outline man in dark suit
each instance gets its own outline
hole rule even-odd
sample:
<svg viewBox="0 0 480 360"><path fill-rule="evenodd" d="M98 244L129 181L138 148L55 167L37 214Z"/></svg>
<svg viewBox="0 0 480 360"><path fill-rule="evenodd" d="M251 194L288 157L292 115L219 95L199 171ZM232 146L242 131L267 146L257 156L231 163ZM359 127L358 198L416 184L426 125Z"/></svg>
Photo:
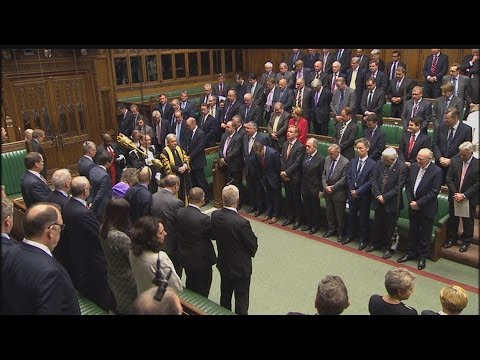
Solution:
<svg viewBox="0 0 480 360"><path fill-rule="evenodd" d="M121 174L126 165L125 155L124 155L123 151L116 141L114 142L111 135L106 133L101 136L103 141L97 148L97 154L100 154L105 151L109 153L113 159L112 164L107 170L107 171L111 178L112 182L112 186L116 184L120 181ZM97 164L99 163L98 158L94 159Z"/></svg>
<svg viewBox="0 0 480 360"><path fill-rule="evenodd" d="M201 188L193 186L188 195L189 206L178 208L176 216L176 231L178 243L180 263L183 265L186 273L186 288L190 289L208 298L212 280L212 266L217 263L217 259L211 239L212 239L211 221L209 216L202 213L200 209L205 203L204 198L205 194Z"/></svg>
<svg viewBox="0 0 480 360"><path fill-rule="evenodd" d="M369 71L369 63L371 59L370 59L368 55L365 54L365 49L356 49L356 55L359 59L359 66L367 72Z"/></svg>
<svg viewBox="0 0 480 360"><path fill-rule="evenodd" d="M57 169L53 174L51 179L54 186L55 190L51 192L47 198L47 202L53 203L59 205L63 216L63 210L65 206L69 200L69 194L72 180L70 172L68 169ZM53 254L58 261L68 270L70 270L66 268L68 253L68 239L66 235L66 232L62 232L59 242L53 252Z"/></svg>
<svg viewBox="0 0 480 360"><path fill-rule="evenodd" d="M259 168L260 172L260 181L265 193L266 203L266 216L260 221L271 224L276 223L280 215L281 184L280 173L281 166L280 165L280 155L276 150L259 142L255 142L253 145L253 150L260 160L260 164Z"/></svg>
<svg viewBox="0 0 480 360"><path fill-rule="evenodd" d="M43 167L43 156L37 152L29 152L25 157L24 162L27 170L22 176L20 182L23 199L27 208L28 208L35 203L47 201L48 196L51 192L51 190L47 184L45 179L41 174Z"/></svg>
<svg viewBox="0 0 480 360"><path fill-rule="evenodd" d="M219 153L219 159L220 165L226 173L226 181L229 182L233 180L233 184L239 188L242 186L243 153L243 138L236 133L232 121L228 121L225 128L225 132L222 137L218 151Z"/></svg>
<svg viewBox="0 0 480 360"><path fill-rule="evenodd" d="M449 59L447 55L440 53L440 49L431 49L432 55L426 56L424 66L425 86L424 91L425 97L430 98L436 98L441 96L441 91L440 87L442 83L442 78L447 74L448 70L448 63Z"/></svg>
<svg viewBox="0 0 480 360"><path fill-rule="evenodd" d="M340 147L336 144L331 144L328 149L329 156L326 157L322 178L323 192L322 196L325 196L326 204L326 211L328 226L328 230L322 236L326 238L338 233L338 242L343 242L345 234L345 203L347 198L346 187L346 176L349 160L340 154Z"/></svg>
<svg viewBox="0 0 480 360"><path fill-rule="evenodd" d="M225 77L223 73L219 73L218 78L218 82L213 88L213 93L219 100L220 102L222 99L218 97L222 97L224 101L230 89L230 85L226 83L225 82Z"/></svg>
<svg viewBox="0 0 480 360"><path fill-rule="evenodd" d="M235 185L227 185L222 191L223 208L213 212L211 216L212 238L217 241L217 248L218 254L217 267L220 273L221 281L221 292L220 305L228 309L232 310L231 301L232 293L235 297L235 313L241 315L248 315L250 282L252 271L252 262L251 258L255 256L258 247L256 235L252 231L249 221L238 214L236 210L239 202L239 192Z"/></svg>
<svg viewBox="0 0 480 360"><path fill-rule="evenodd" d="M164 243L165 251L169 256L175 267L177 273L181 278L183 268L180 259L178 242L176 230L177 210L182 207L184 207L184 202L177 197L178 192L180 188L180 180L178 176L172 174L166 176L164 179L164 187L159 189L156 193L152 195L152 199L151 214L156 217L163 219L165 230L168 234Z"/></svg>
<svg viewBox="0 0 480 360"><path fill-rule="evenodd" d="M203 190L205 194L208 192L208 183L205 177L204 169L206 166L205 144L206 136L203 130L199 127L197 125L195 118L191 117L187 120L187 125L190 130L188 137L186 152L190 159L190 169L191 187L199 187ZM208 199L205 200L208 204Z"/></svg>
<svg viewBox="0 0 480 360"><path fill-rule="evenodd" d="M360 105L365 88L366 78L366 71L360 65L360 57L353 57L351 60L351 67L346 70L346 83L348 87L355 91L355 111L354 115L361 113Z"/></svg>
<svg viewBox="0 0 480 360"><path fill-rule="evenodd" d="M171 132L169 120L163 118L159 110L154 110L152 113L152 125L154 132L154 143L156 152L161 152L165 146L165 139L167 134Z"/></svg>
<svg viewBox="0 0 480 360"><path fill-rule="evenodd" d="M270 137L272 143L272 147L278 152L280 152L286 139L286 133L288 125L288 122L291 117L289 113L285 111L282 102L278 102L274 104L274 109L268 122L267 131Z"/></svg>
<svg viewBox="0 0 480 360"><path fill-rule="evenodd" d="M105 151L98 155L98 164L90 170L90 175L89 177L92 188L88 201L92 204L91 208L97 217L100 223L103 221L103 217L107 204L112 198L112 180L107 170L111 167L114 160L109 152Z"/></svg>
<svg viewBox="0 0 480 360"><path fill-rule="evenodd" d="M301 229L301 231L309 231L309 234L313 234L317 232L319 228L320 218L320 203L319 196L322 189L322 176L325 159L323 155L318 152L318 140L314 138L308 138L306 144L306 155L305 159L302 163L302 179L301 190L304 208L304 225Z"/></svg>
<svg viewBox="0 0 480 360"><path fill-rule="evenodd" d="M464 58L461 65L460 69L463 73L465 75L470 78L470 91L471 99L472 103L477 104L479 103L479 65L480 61L477 60L480 58L480 49L472 49L472 53Z"/></svg>
<svg viewBox="0 0 480 360"><path fill-rule="evenodd" d="M388 85L388 80L386 75L380 67L381 63L375 60L371 60L369 64L369 69L370 73L367 72L366 77L366 81L370 78L375 78L376 82L376 88L381 89L386 93Z"/></svg>
<svg viewBox="0 0 480 360"><path fill-rule="evenodd" d="M412 91L412 99L406 101L405 106L403 110L401 115L403 128L406 132L410 119L417 117L422 117L423 121L421 129L422 132L427 135L428 124L432 121L432 106L429 100L423 99L423 88L420 86L415 86Z"/></svg>
<svg viewBox="0 0 480 360"><path fill-rule="evenodd" d="M355 91L347 86L344 77L341 76L336 79L336 88L332 95L332 100L330 106L331 112L334 114L337 121L340 120L341 110L345 107L349 107L352 111L353 116L356 124L355 112L356 113L355 105L356 107L356 95Z"/></svg>
<svg viewBox="0 0 480 360"><path fill-rule="evenodd" d="M168 101L167 95L165 93L161 93L159 96L159 104L155 105L154 110L158 110L160 112L161 118L162 119L170 120L173 114L173 106Z"/></svg>
<svg viewBox="0 0 480 360"><path fill-rule="evenodd" d="M379 127L383 124L382 116L383 106L385 103L385 91L381 88L377 86L376 78L371 77L366 80L367 91L364 91L363 94L360 106L361 106L361 113L363 117L363 123L365 128L365 123L368 115L375 113L377 116Z"/></svg>
<svg viewBox="0 0 480 360"><path fill-rule="evenodd" d="M97 148L95 143L91 141L85 141L83 144L83 153L82 157L78 160L78 171L80 176L84 176L88 179L90 171L95 165L94 160L97 152Z"/></svg>
<svg viewBox="0 0 480 360"><path fill-rule="evenodd" d="M134 127L134 117L132 113L126 108L125 104L121 103L119 104L118 105L118 109L121 113L120 115L121 123L119 129L119 134L122 134L128 137L130 137L132 134ZM80 176L84 176L86 175L82 175Z"/></svg>
<svg viewBox="0 0 480 360"><path fill-rule="evenodd" d="M306 56L300 49L292 49L292 51L289 56L288 64L289 70L294 71L296 70L295 65L298 60L302 60L304 63Z"/></svg>
<svg viewBox="0 0 480 360"><path fill-rule="evenodd" d="M400 66L406 73L406 64L402 62L401 61L401 56L400 51L396 50L395 49L392 53L392 61L387 63L385 70L389 84L390 85L391 83L395 83L396 79L396 71Z"/></svg>
<svg viewBox="0 0 480 360"><path fill-rule="evenodd" d="M396 69L396 73L394 77L390 82L388 87L387 94L388 99L391 103L391 116L393 117L400 118L406 101L410 100L412 97L412 92L416 82L406 77L406 69L402 66L398 66Z"/></svg>
<svg viewBox="0 0 480 360"><path fill-rule="evenodd" d="M273 103L280 102L283 104L285 112L286 111L290 113L295 101L293 90L287 87L287 83L286 79L280 79L279 82L278 87L275 87L272 101Z"/></svg>
<svg viewBox="0 0 480 360"><path fill-rule="evenodd" d="M367 129L365 129L364 134L365 138L369 141L368 157L377 162L381 157L382 152L385 148L386 142L386 135L383 127L378 126L378 120L377 116L374 112L373 114L368 115L366 121Z"/></svg>
<svg viewBox="0 0 480 360"><path fill-rule="evenodd" d="M143 216L152 214L151 213L152 195L148 188L149 183L152 175L152 171L148 166L143 167L138 175L138 183L128 189L125 195L125 199L130 203L130 218L133 224L137 219Z"/></svg>
<svg viewBox="0 0 480 360"><path fill-rule="evenodd" d="M446 181L449 191L449 216L447 228L447 241L443 246L448 249L457 243L458 235L458 227L460 218L455 216L454 203L461 203L467 200L469 203L469 217L462 217L463 227L463 233L462 235L463 243L458 251L463 252L467 251L473 239L475 209L478 203L478 194L480 185L479 172L479 160L473 156L473 143L466 141L459 146L459 156L453 157L447 175Z"/></svg>
<svg viewBox="0 0 480 360"><path fill-rule="evenodd" d="M364 138L360 138L355 141L355 145L359 156L350 161L347 171L348 201L349 208L348 225L345 238L342 244L346 244L353 240L355 236L359 235L359 243L367 243L369 234L369 221L371 197L371 184L370 180L372 172L376 165L376 161L371 158L368 154L370 145L368 140ZM358 226L360 230L357 235Z"/></svg>
<svg viewBox="0 0 480 360"><path fill-rule="evenodd" d="M305 55L305 59L303 59L305 67L313 71L315 62L316 62L320 59L320 55L317 51L317 49L308 49L308 54Z"/></svg>
<svg viewBox="0 0 480 360"><path fill-rule="evenodd" d="M273 84L275 84L276 73L272 71L273 69L273 65L271 62L267 61L264 65L265 71L261 76L260 82L261 83L265 90L266 88L266 86L267 80L271 79Z"/></svg>
<svg viewBox="0 0 480 360"><path fill-rule="evenodd" d="M355 157L354 147L354 143L358 133L358 127L356 123L352 120L352 110L348 107L344 107L341 111L340 117L342 121L336 124L336 129L335 134L332 139L334 143L339 145L341 150L341 154L349 160Z"/></svg>
<svg viewBox="0 0 480 360"><path fill-rule="evenodd" d="M312 88L306 86L306 82L304 78L296 79L296 87L294 91L295 107L301 108L303 112L303 116L308 122L310 125L312 118L313 99L312 92Z"/></svg>
<svg viewBox="0 0 480 360"><path fill-rule="evenodd" d="M250 73L248 81L249 83L247 86L247 92L251 94L253 99L253 103L260 107L263 111L264 105L264 98L263 94L264 92L264 88L262 84L257 81L257 77L255 73Z"/></svg>
<svg viewBox="0 0 480 360"><path fill-rule="evenodd" d="M221 125L223 123L224 113L224 109L217 104L217 97L215 96L210 96L208 101L209 109L209 114L215 119L214 124L214 126L216 131L215 142L219 142L221 138L221 136L224 132L224 130Z"/></svg>
<svg viewBox="0 0 480 360"><path fill-rule="evenodd" d="M252 121L256 123L258 126L262 126L263 114L263 109L261 108L253 102L252 94L246 93L243 97L244 103L240 106L239 110L239 114L242 118L244 123L247 123Z"/></svg>
<svg viewBox="0 0 480 360"><path fill-rule="evenodd" d="M88 208L86 201L90 194L90 183L85 177L79 176L72 179L71 186L71 191L72 197L64 207L63 212L64 221L66 226L66 235L68 239L68 249L69 251L66 264L74 285L77 290L83 295L106 310L114 309L114 298L108 284L106 259L98 237L100 225L93 211Z"/></svg>
<svg viewBox="0 0 480 360"><path fill-rule="evenodd" d="M239 109L241 105L240 101L238 101L237 94L235 90L232 89L228 91L227 96L228 101L225 102L224 107L225 110L222 125L221 123L222 128L226 128L225 127L226 122L230 121L233 117L234 116L239 114Z"/></svg>
<svg viewBox="0 0 480 360"><path fill-rule="evenodd" d="M320 79L314 79L312 82L312 120L314 128L315 134L328 136L328 124L330 120L330 107L332 100L332 94L328 88L323 86Z"/></svg>
<svg viewBox="0 0 480 360"><path fill-rule="evenodd" d="M282 226L287 226L294 223L293 230L300 228L302 219L303 206L301 196L301 181L302 167L301 165L304 160L305 152L305 147L298 139L299 131L298 127L291 125L287 131L287 142L284 143L281 155L281 170L280 174L285 190L287 208L286 210L287 218L282 224Z"/></svg>
<svg viewBox="0 0 480 360"><path fill-rule="evenodd" d="M10 233L13 228L14 222L13 211L14 207L12 202L9 198L5 196L6 197L2 197L1 224L1 250L0 255L3 260L3 256L9 251L11 247L18 243L10 237Z"/></svg>
<svg viewBox="0 0 480 360"><path fill-rule="evenodd" d="M454 87L454 95L459 98L460 102L461 102L462 112L464 107L469 110L471 102L472 104L471 89L471 84L470 79L468 76L460 74L461 67L457 64L453 64L449 70L449 75L444 76L442 80L443 84L451 83ZM469 112L465 111L465 118Z"/></svg>
<svg viewBox="0 0 480 360"><path fill-rule="evenodd" d="M406 194L409 205L409 217L410 223L407 254L396 261L401 263L418 257L418 269L423 270L426 265L426 257L430 255L430 247L432 234L433 222L438 209L438 202L437 197L440 191L441 183L441 171L439 167L432 163L433 153L429 148L422 148L418 153L417 158L417 162L411 165L406 182Z"/></svg>
<svg viewBox="0 0 480 360"><path fill-rule="evenodd" d="M452 83L448 83L441 86L442 96L438 97L433 103L432 115L432 119L434 126L434 132L438 132L437 131L439 124L444 122L446 113L449 108L456 108L462 116L464 110L463 103L459 98L454 95L455 89L454 85Z"/></svg>
<svg viewBox="0 0 480 360"><path fill-rule="evenodd" d="M31 151L36 152L37 152L42 156L44 163L43 169L42 169L40 173L46 180L47 176L47 170L48 168L47 163L47 159L42 144L44 141L45 137L45 133L43 130L39 129L34 129L32 133L31 150Z"/></svg>
<svg viewBox="0 0 480 360"><path fill-rule="evenodd" d="M11 315L81 315L75 289L69 276L65 269L53 258L51 253L59 241L61 232L65 227L62 217L58 208L50 204L37 204L28 209L24 221L25 239L17 246L12 247L2 258L2 298L1 313Z"/></svg>
<svg viewBox="0 0 480 360"><path fill-rule="evenodd" d="M209 105L205 103L200 105L200 112L201 114L198 125L205 135L205 147L208 148L212 147L216 145L216 139L218 130L217 127L218 127L215 119L210 113Z"/></svg>
<svg viewBox="0 0 480 360"><path fill-rule="evenodd" d="M265 145L270 145L270 141L267 135L263 133L259 133L257 130L257 124L254 122L245 123L245 134L243 137L243 153L244 165L247 188L249 203L251 206L247 213L255 212L254 215L256 217L260 216L266 208L265 201L265 193L260 181L259 182L260 172L259 165L260 167L259 159L253 149L254 142L259 142Z"/></svg>
<svg viewBox="0 0 480 360"><path fill-rule="evenodd" d="M410 169L411 164L417 161L417 155L420 149L425 148L432 148L431 142L428 136L424 133L420 131L422 125L423 119L420 117L413 117L409 122L407 132L403 133L401 141L399 147L399 157L405 164Z"/></svg>
<svg viewBox="0 0 480 360"><path fill-rule="evenodd" d="M324 67L323 61L324 60L320 59L314 63L314 67L310 73L310 77L309 80L305 79L306 84L313 87L312 82L314 79L318 79L323 84L324 80L327 78L328 74L325 70Z"/></svg>
<svg viewBox="0 0 480 360"><path fill-rule="evenodd" d="M366 243L360 243L358 250L363 250L367 246L367 252L370 252L385 247L389 247L394 228L395 222L403 206L402 190L404 186L408 170L405 164L398 157L397 151L391 147L387 147L382 153L382 160L378 161L370 179L372 188L372 203L371 208L375 211L373 227L374 231L372 243L368 247ZM390 257L389 250L384 255Z"/></svg>
<svg viewBox="0 0 480 360"><path fill-rule="evenodd" d="M181 109L185 119L189 117L193 117L195 114L195 106L192 102L188 100L189 98L188 92L185 90L183 90L180 95L180 101L181 99L180 105L180 109Z"/></svg>
<svg viewBox="0 0 480 360"><path fill-rule="evenodd" d="M433 148L435 156L435 161L443 171L443 179L442 184L445 184L446 176L451 160L458 152L459 145L466 141L472 141L472 128L468 125L460 121L460 112L455 108L449 108L445 116L445 121L440 124L437 132L434 137Z"/></svg>
<svg viewBox="0 0 480 360"><path fill-rule="evenodd" d="M345 74L350 65L350 62L352 58L351 50L349 49L338 49L335 55L336 61L340 62L341 66L340 71L341 73Z"/></svg>

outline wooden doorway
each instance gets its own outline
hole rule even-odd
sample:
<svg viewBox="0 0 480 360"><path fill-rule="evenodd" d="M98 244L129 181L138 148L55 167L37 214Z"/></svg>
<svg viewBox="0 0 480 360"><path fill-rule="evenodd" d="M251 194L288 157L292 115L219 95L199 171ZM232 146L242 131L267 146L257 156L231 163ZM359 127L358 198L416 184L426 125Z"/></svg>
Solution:
<svg viewBox="0 0 480 360"><path fill-rule="evenodd" d="M42 128L47 135L43 145L48 159L49 174L58 168L74 168L82 154L82 144L86 139L91 139L96 130L94 121L96 108L93 96L95 93L92 81L88 71L81 71L73 73L65 73L24 78L7 77L5 87L9 103L14 105L13 110L19 127L23 130L27 128Z"/></svg>

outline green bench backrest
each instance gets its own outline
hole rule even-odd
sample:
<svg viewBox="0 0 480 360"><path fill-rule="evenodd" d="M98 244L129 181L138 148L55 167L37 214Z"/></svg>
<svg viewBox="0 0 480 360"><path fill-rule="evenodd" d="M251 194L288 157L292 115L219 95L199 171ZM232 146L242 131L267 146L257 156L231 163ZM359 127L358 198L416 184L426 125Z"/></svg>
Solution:
<svg viewBox="0 0 480 360"><path fill-rule="evenodd" d="M179 295L180 298L194 306L203 311L209 315L235 315L233 312L223 307L203 296L194 292L190 289L184 288Z"/></svg>
<svg viewBox="0 0 480 360"><path fill-rule="evenodd" d="M22 149L9 152L2 153L1 161L2 179L2 183L6 188L6 193L8 196L17 195L21 194L20 180L26 169L24 161L27 151L26 149Z"/></svg>
<svg viewBox="0 0 480 360"><path fill-rule="evenodd" d="M328 154L328 148L332 143L324 141L319 141L318 144L317 148L318 152L324 156L325 158Z"/></svg>
<svg viewBox="0 0 480 360"><path fill-rule="evenodd" d="M433 139L434 133L434 129L427 129L427 133L432 145L433 145Z"/></svg>
<svg viewBox="0 0 480 360"><path fill-rule="evenodd" d="M382 126L386 134L386 143L390 145L399 145L400 143L401 138L403 130L402 128L396 125L388 124L384 123Z"/></svg>
<svg viewBox="0 0 480 360"><path fill-rule="evenodd" d="M337 122L335 118L330 118L330 120L328 126L328 136L329 136L333 137L335 134L335 126Z"/></svg>
<svg viewBox="0 0 480 360"><path fill-rule="evenodd" d="M213 183L213 164L215 159L219 157L218 152L218 151L215 152L210 154L206 156L207 163L205 168L204 169L204 174L208 183L210 184Z"/></svg>
<svg viewBox="0 0 480 360"><path fill-rule="evenodd" d="M81 315L108 315L108 312L90 300L82 296L77 293L77 298L78 298Z"/></svg>
<svg viewBox="0 0 480 360"><path fill-rule="evenodd" d="M387 102L383 105L382 110L382 117L391 117L391 103L389 102Z"/></svg>
<svg viewBox="0 0 480 360"><path fill-rule="evenodd" d="M438 225L438 221L448 214L449 210L448 197L448 195L444 193L440 193L437 197L438 203L438 210L434 219L434 225ZM400 214L400 218L408 219L409 217L408 211L409 207L405 189L402 191L403 195L403 199L404 207L401 211Z"/></svg>

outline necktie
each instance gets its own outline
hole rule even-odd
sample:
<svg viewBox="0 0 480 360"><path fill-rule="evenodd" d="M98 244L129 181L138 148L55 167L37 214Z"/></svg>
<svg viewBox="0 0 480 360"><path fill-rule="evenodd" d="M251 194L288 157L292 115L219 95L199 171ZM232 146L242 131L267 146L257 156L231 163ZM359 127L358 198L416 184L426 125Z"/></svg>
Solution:
<svg viewBox="0 0 480 360"><path fill-rule="evenodd" d="M177 143L180 144L180 139L181 127L181 123L177 122L176 129Z"/></svg>
<svg viewBox="0 0 480 360"><path fill-rule="evenodd" d="M281 90L279 98L279 100L282 99L283 95L285 90Z"/></svg>
<svg viewBox="0 0 480 360"><path fill-rule="evenodd" d="M322 73L318 72L317 72L315 77L316 79L320 79L320 74Z"/></svg>
<svg viewBox="0 0 480 360"><path fill-rule="evenodd" d="M158 143L160 143L161 137L161 122L160 120L157 124L156 131L157 139Z"/></svg>
<svg viewBox="0 0 480 360"><path fill-rule="evenodd" d="M219 95L222 95L223 87L223 86L220 82L219 87Z"/></svg>
<svg viewBox="0 0 480 360"><path fill-rule="evenodd" d="M359 159L357 167L357 177L360 172L361 172L364 162L363 160Z"/></svg>
<svg viewBox="0 0 480 360"><path fill-rule="evenodd" d="M430 71L430 76L434 76L436 75L436 71L438 60L438 55L434 55L433 58L432 65Z"/></svg>
<svg viewBox="0 0 480 360"><path fill-rule="evenodd" d="M340 98L337 110L337 115L340 115L341 111L343 107L344 99L344 90L340 90Z"/></svg>
<svg viewBox="0 0 480 360"><path fill-rule="evenodd" d="M372 103L373 91L370 91L368 96L367 103L367 108L370 107L371 101Z"/></svg>
<svg viewBox="0 0 480 360"><path fill-rule="evenodd" d="M374 132L374 130L371 130L371 131L367 133L367 140L368 140L370 141L373 136Z"/></svg>
<svg viewBox="0 0 480 360"><path fill-rule="evenodd" d="M227 156L227 151L229 144L231 140L231 136L230 135L226 137L226 140L224 145L223 152L224 158L228 157Z"/></svg>
<svg viewBox="0 0 480 360"><path fill-rule="evenodd" d="M396 91L398 91L401 84L400 80L397 80L396 87Z"/></svg>
<svg viewBox="0 0 480 360"><path fill-rule="evenodd" d="M395 75L396 71L397 62L393 62L392 64L390 76L390 80L394 80L395 79Z"/></svg>
<svg viewBox="0 0 480 360"><path fill-rule="evenodd" d="M277 128L280 116L275 116L274 122L273 126L272 131L273 132L275 133L277 130Z"/></svg>
<svg viewBox="0 0 480 360"><path fill-rule="evenodd" d="M449 133L447 140L447 152L448 154L446 155L450 155L449 154L450 147L454 136L454 129L455 128L451 127L450 126Z"/></svg>
<svg viewBox="0 0 480 360"><path fill-rule="evenodd" d="M374 77L375 79L375 72L371 72L371 77Z"/></svg>
<svg viewBox="0 0 480 360"><path fill-rule="evenodd" d="M246 121L249 109L249 106L247 106L245 112L244 121Z"/></svg>
<svg viewBox="0 0 480 360"><path fill-rule="evenodd" d="M336 88L336 83L337 75L336 72L332 78L332 84L331 88L332 90L332 95L333 93L334 92Z"/></svg>
<svg viewBox="0 0 480 360"><path fill-rule="evenodd" d="M459 193L462 189L462 187L464 180L464 178L468 169L468 164L467 162L463 162L462 172L460 182L459 189Z"/></svg>
<svg viewBox="0 0 480 360"><path fill-rule="evenodd" d="M419 172L418 172L416 180L414 186L414 193L416 197L416 192L419 185L426 171L426 169L424 168L420 168Z"/></svg>
<svg viewBox="0 0 480 360"><path fill-rule="evenodd" d="M292 147L292 143L290 141L287 149L287 153L286 155L287 159L289 158L291 151Z"/></svg>
<svg viewBox="0 0 480 360"><path fill-rule="evenodd" d="M308 155L306 160L305 164L307 164L311 161L312 157L312 155Z"/></svg>
<svg viewBox="0 0 480 360"><path fill-rule="evenodd" d="M339 136L340 134L339 138L339 142L340 144L346 127L346 126L345 122L340 129Z"/></svg>
<svg viewBox="0 0 480 360"><path fill-rule="evenodd" d="M231 102L227 108L227 112L226 110L224 118L225 120L229 119L229 116L228 115L232 106Z"/></svg>
<svg viewBox="0 0 480 360"><path fill-rule="evenodd" d="M343 53L343 49L340 49L337 56L337 61L339 61L340 60Z"/></svg>
<svg viewBox="0 0 480 360"><path fill-rule="evenodd" d="M407 154L407 158L410 159L410 156L415 143L415 136L416 135L412 134L410 140L408 149Z"/></svg>
<svg viewBox="0 0 480 360"><path fill-rule="evenodd" d="M315 95L314 99L315 105L316 106L318 102L319 96L319 92L316 92Z"/></svg>
<svg viewBox="0 0 480 360"><path fill-rule="evenodd" d="M252 137L249 139L248 152L250 155L251 151L251 150L253 146L255 140L254 137Z"/></svg>
<svg viewBox="0 0 480 360"><path fill-rule="evenodd" d="M302 100L303 88L299 90L297 96L297 102L296 106L301 108L302 106Z"/></svg>
<svg viewBox="0 0 480 360"><path fill-rule="evenodd" d="M329 172L327 178L329 180L331 179L333 174L336 160L332 160L331 163L329 170Z"/></svg>
<svg viewBox="0 0 480 360"><path fill-rule="evenodd" d="M172 116L171 123L171 127L173 128L175 126L176 118L174 113Z"/></svg>
<svg viewBox="0 0 480 360"><path fill-rule="evenodd" d="M447 98L446 97L443 111L443 115L442 119L443 123L445 120L445 116L449 106L450 100Z"/></svg>
<svg viewBox="0 0 480 360"><path fill-rule="evenodd" d="M457 80L456 78L452 78L452 80L451 81L455 88L454 94L456 95L454 96L458 96Z"/></svg>
<svg viewBox="0 0 480 360"><path fill-rule="evenodd" d="M41 180L46 184L47 184L47 182L45 178L40 174L39 175Z"/></svg>
<svg viewBox="0 0 480 360"><path fill-rule="evenodd" d="M352 75L349 87L354 90L356 90L356 83L357 71L358 73L357 69L356 69L352 71Z"/></svg>
<svg viewBox="0 0 480 360"><path fill-rule="evenodd" d="M419 102L415 102L415 104L413 108L412 115L412 117L415 117L417 115L419 108Z"/></svg>

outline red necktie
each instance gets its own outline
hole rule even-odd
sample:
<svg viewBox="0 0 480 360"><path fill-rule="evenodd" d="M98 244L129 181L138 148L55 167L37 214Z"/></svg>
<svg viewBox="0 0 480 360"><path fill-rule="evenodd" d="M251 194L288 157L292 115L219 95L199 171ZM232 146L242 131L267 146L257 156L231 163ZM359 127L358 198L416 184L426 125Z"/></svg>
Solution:
<svg viewBox="0 0 480 360"><path fill-rule="evenodd" d="M112 185L115 185L116 183L116 168L115 164L112 164L109 168L112 180ZM108 152L111 154L113 161L116 158L114 149L110 146L108 146L107 148Z"/></svg>
<svg viewBox="0 0 480 360"><path fill-rule="evenodd" d="M408 149L407 154L407 158L410 159L410 155L414 146L415 142L415 136L416 135L412 134L410 140Z"/></svg>
<svg viewBox="0 0 480 360"><path fill-rule="evenodd" d="M438 60L438 55L434 55L433 58L432 64L430 72L430 76L434 76L436 75L436 71Z"/></svg>
<svg viewBox="0 0 480 360"><path fill-rule="evenodd" d="M288 159L290 155L292 147L292 143L290 142L287 149L287 155L286 153L287 159Z"/></svg>

